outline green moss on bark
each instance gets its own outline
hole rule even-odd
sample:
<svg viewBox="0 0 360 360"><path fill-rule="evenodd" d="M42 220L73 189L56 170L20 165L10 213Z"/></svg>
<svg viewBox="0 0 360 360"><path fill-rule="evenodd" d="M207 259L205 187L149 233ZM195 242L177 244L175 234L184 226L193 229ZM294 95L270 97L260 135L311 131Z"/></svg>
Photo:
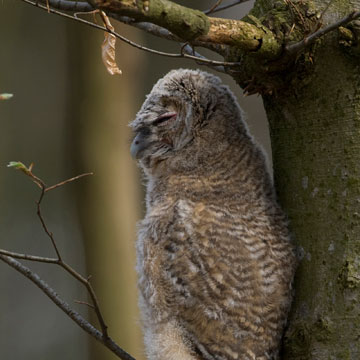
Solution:
<svg viewBox="0 0 360 360"><path fill-rule="evenodd" d="M207 34L210 26L208 17L200 11L185 7L168 0L139 0L135 1L131 0L91 0L94 6L122 15L128 16L140 21L146 21L164 27L182 39L188 41L192 40L201 35Z"/></svg>
<svg viewBox="0 0 360 360"><path fill-rule="evenodd" d="M338 281L341 283L342 287L352 289L359 288L360 286L360 256L358 255L356 256L351 256L347 259L344 262L339 274ZM359 217L359 213L355 213L357 218Z"/></svg>
<svg viewBox="0 0 360 360"><path fill-rule="evenodd" d="M302 257L296 277L296 295L284 344L284 360L302 360L359 359L360 345L358 339L360 332L360 218L360 151L360 102L359 85L360 79L359 64L343 54L339 47L336 36L332 34L317 45L313 55L313 72L310 79L303 79L297 71L293 73L295 89L288 88L285 96L265 96L265 104L271 128L275 177L279 198L290 219L290 226Z"/></svg>
<svg viewBox="0 0 360 360"><path fill-rule="evenodd" d="M268 28L273 31L278 39L286 43L301 41L305 34L311 33L316 27L318 19L313 5L311 1L294 1L290 2L280 1L272 1L257 0L250 14L255 16Z"/></svg>
<svg viewBox="0 0 360 360"><path fill-rule="evenodd" d="M182 39L190 41L201 35L207 34L210 24L206 15L200 11L181 6L171 1L161 0L152 0L150 1L142 1L143 4L139 1L141 7L144 15L153 19L156 24L171 30L175 34L182 38Z"/></svg>

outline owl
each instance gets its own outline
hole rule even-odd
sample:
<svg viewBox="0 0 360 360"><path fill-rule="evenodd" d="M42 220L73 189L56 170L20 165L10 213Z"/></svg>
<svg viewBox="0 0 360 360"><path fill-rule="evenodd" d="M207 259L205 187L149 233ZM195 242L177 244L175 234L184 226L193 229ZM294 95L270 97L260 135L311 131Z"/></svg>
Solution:
<svg viewBox="0 0 360 360"><path fill-rule="evenodd" d="M262 360L278 358L280 343L291 301L291 286L296 262L288 232L286 218L276 201L274 189L266 165L264 155L249 134L237 101L227 86L223 85L219 78L207 72L179 69L170 72L156 83L134 120L130 124L135 134L130 153L138 160L147 180L146 201L146 215L139 225L137 244L137 266L139 291L146 355L149 360Z"/></svg>

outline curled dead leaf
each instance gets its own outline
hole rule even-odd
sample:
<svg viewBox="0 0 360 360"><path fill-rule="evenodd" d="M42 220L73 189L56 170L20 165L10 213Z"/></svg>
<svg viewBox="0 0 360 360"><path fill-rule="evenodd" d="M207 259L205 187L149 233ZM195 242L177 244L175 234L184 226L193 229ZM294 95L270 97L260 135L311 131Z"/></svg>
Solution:
<svg viewBox="0 0 360 360"><path fill-rule="evenodd" d="M112 75L118 74L122 74L122 71L118 67L116 63L115 54L115 50L116 38L112 33L105 32L104 35L105 36L104 41L102 45L102 59L105 66L108 72ZM103 11L101 11L101 16L107 29L114 32L114 28L111 24L109 19Z"/></svg>
<svg viewBox="0 0 360 360"><path fill-rule="evenodd" d="M7 100L13 97L13 94L5 93L1 94L0 95L0 100Z"/></svg>

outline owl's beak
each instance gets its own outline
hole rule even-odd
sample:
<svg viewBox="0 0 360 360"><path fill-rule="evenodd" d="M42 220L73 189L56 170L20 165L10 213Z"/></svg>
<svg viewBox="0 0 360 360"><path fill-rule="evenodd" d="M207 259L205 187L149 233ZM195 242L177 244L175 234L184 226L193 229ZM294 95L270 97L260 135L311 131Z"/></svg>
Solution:
<svg viewBox="0 0 360 360"><path fill-rule="evenodd" d="M146 148L149 144L149 140L148 139L149 136L141 132L139 132L135 137L130 147L130 152L133 158L137 159L140 152Z"/></svg>

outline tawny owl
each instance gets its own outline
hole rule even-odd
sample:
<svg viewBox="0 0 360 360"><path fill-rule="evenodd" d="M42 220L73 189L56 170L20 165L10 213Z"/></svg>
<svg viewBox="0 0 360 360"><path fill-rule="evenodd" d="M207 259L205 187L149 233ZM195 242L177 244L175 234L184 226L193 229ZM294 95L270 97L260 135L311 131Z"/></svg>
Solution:
<svg viewBox="0 0 360 360"><path fill-rule="evenodd" d="M264 155L252 139L242 118L240 107L230 90L215 76L205 72L180 69L171 72L157 82L131 125L135 133L131 148L132 155L138 159L147 179L146 216L140 224L137 245L137 269L139 277L140 303L144 327L145 344L148 360L189 360L202 359L231 360L276 359L291 300L291 287L295 261L284 215L276 202L273 186L265 164Z"/></svg>

